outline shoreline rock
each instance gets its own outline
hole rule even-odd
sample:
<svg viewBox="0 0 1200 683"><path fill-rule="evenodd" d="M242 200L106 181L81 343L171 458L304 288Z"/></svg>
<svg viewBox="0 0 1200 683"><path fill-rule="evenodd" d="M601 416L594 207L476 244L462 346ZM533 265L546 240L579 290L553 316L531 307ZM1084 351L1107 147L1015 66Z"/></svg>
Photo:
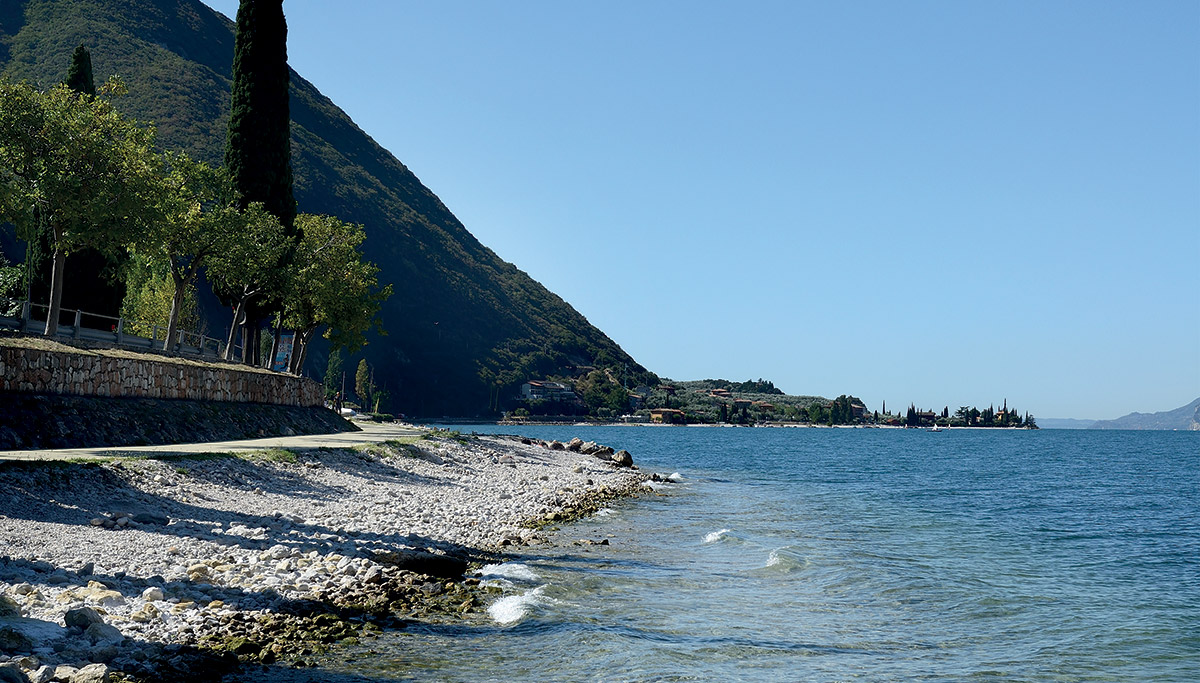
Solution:
<svg viewBox="0 0 1200 683"><path fill-rule="evenodd" d="M435 435L344 450L259 453L85 463L0 464L0 637L0 663L28 680L189 680L188 672L203 671L202 681L245 664L306 666L321 652L340 643L353 644L414 621L482 619L491 594L466 574L469 565L501 561L503 548L542 543L549 528L595 512L608 501L640 492L644 476L629 465L584 453L530 439Z"/></svg>

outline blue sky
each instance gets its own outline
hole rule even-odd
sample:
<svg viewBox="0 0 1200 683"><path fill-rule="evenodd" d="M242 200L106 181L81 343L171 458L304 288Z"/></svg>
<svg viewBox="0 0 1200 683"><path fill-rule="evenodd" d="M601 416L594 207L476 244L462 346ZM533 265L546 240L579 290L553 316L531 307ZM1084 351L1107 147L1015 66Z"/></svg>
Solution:
<svg viewBox="0 0 1200 683"><path fill-rule="evenodd" d="M482 242L564 298L647 367L671 379L768 378L789 393L857 396L878 407L1009 404L1043 417L1107 418L1176 408L1200 396L1200 3L1192 2L610 2L437 2L287 0L290 63L421 178ZM236 0L205 0L232 18Z"/></svg>

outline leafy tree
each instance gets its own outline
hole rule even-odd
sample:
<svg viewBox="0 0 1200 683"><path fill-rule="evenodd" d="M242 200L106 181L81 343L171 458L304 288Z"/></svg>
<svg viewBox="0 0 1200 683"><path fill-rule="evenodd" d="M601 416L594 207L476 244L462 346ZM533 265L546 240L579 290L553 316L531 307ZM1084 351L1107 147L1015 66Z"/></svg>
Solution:
<svg viewBox="0 0 1200 683"><path fill-rule="evenodd" d="M167 155L167 173L163 179L160 208L163 218L136 238L135 252L165 267L173 286L164 350L169 350L173 347L186 295L190 292L201 269L214 257L231 252L238 253L236 241L244 239L243 228L251 214L239 211L235 204L236 196L224 172L180 154Z"/></svg>
<svg viewBox="0 0 1200 683"><path fill-rule="evenodd" d="M208 276L216 292L232 303L234 310L225 358L231 360L237 328L242 327L243 363L255 364L259 341L257 325L248 321L247 307L250 302L269 293L279 291L284 287L286 273L282 266L291 244L277 218L265 210L261 204L253 203L237 214L239 238L232 241L224 251L211 254L208 259Z"/></svg>
<svg viewBox="0 0 1200 683"><path fill-rule="evenodd" d="M125 319L125 331L147 337L153 335L155 326L165 330L169 325L175 296L178 291L164 264L135 256L125 266L126 292L120 312L121 317ZM188 288L176 313L177 324L191 328L198 327L201 322L195 288Z"/></svg>
<svg viewBox="0 0 1200 683"><path fill-rule="evenodd" d="M323 383L326 396L329 397L341 391L341 382L346 353L343 348L332 348L328 357Z"/></svg>
<svg viewBox="0 0 1200 683"><path fill-rule="evenodd" d="M302 237L294 259L284 301L283 325L296 331L296 347L292 357L292 371L302 368L310 342L317 329L326 326L324 336L330 339L335 349L344 348L353 355L366 341L365 334L373 326L379 329L377 314L381 304L392 292L391 284L379 289L377 279L378 267L364 261L359 248L366 236L361 226L345 223L333 217L302 214L296 218Z"/></svg>
<svg viewBox="0 0 1200 683"><path fill-rule="evenodd" d="M71 252L90 247L110 256L122 248L131 236L153 220L148 208L155 205L151 198L160 159L152 152L153 132L125 119L104 99L78 94L61 85L44 94L27 85L0 82L0 180L0 218L16 224L20 238L31 241L48 234L53 256L47 336L56 334L61 306L66 259Z"/></svg>
<svg viewBox="0 0 1200 683"><path fill-rule="evenodd" d="M9 316L16 316L20 310L20 306L16 299L18 298L22 277L21 269L11 266L2 253L0 253L0 315Z"/></svg>
<svg viewBox="0 0 1200 683"><path fill-rule="evenodd" d="M367 363L366 358L362 359L357 367L355 378L355 388L356 394L362 403L363 410L369 410L373 407L377 407L378 403L377 398L378 387L374 384L373 377L373 371Z"/></svg>
<svg viewBox="0 0 1200 683"><path fill-rule="evenodd" d="M241 0L237 14L234 55L232 66L231 107L225 149L225 165L245 207L258 201L292 234L296 211L291 163L289 95L289 72L287 62L287 29L281 0Z"/></svg>

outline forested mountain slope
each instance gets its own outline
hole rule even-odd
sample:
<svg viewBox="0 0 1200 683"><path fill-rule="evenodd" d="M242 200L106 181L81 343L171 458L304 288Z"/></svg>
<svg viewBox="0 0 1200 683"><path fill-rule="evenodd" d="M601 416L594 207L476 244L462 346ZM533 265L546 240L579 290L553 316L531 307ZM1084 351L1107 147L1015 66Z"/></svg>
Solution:
<svg viewBox="0 0 1200 683"><path fill-rule="evenodd" d="M648 381L653 377L567 303L477 241L442 202L393 155L378 145L329 99L293 71L291 90L292 140L296 198L301 212L330 214L365 225L367 257L381 267L380 281L393 283L396 292L381 311L387 337L373 337L365 352L380 385L391 392L394 410L424 416L484 414L528 378L575 373L576 366L620 367L627 362L631 380ZM119 74L130 91L116 103L127 115L156 125L161 144L216 164L221 163L228 112L233 39L233 23L196 0L5 0L0 6L0 72L11 78L49 86L61 80L76 45L90 48L97 82ZM224 310L209 299L205 308L208 328L217 333L228 324ZM311 370L324 371L324 352L314 352Z"/></svg>

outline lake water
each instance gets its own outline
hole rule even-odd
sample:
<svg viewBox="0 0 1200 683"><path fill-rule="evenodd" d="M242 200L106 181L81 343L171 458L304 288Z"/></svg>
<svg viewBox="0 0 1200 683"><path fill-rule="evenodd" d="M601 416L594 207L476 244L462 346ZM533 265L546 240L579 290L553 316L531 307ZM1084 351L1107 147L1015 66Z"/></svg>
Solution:
<svg viewBox="0 0 1200 683"><path fill-rule="evenodd" d="M643 470L682 474L682 481L562 529L554 546L528 549L505 565L487 568L488 578L506 589L483 624L415 627L342 654L309 679L336 681L734 681L961 680L1008 681L1200 681L1200 433L1082 431L886 430L620 427L529 427L518 430L531 437L593 440L631 451ZM606 538L609 546L574 546L573 540ZM515 428L473 427L466 430L512 432Z"/></svg>

